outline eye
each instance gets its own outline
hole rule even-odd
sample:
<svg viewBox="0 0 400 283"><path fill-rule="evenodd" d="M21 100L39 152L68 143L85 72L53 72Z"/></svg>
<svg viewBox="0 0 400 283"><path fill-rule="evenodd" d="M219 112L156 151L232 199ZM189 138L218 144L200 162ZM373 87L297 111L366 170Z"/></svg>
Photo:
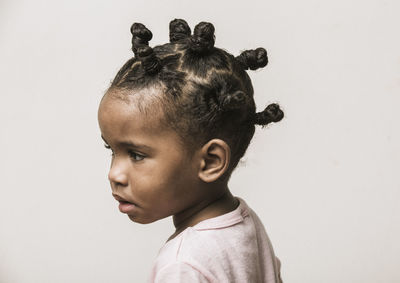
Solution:
<svg viewBox="0 0 400 283"><path fill-rule="evenodd" d="M146 157L142 155L130 150L131 151L128 151L129 154L134 161L140 161L144 159Z"/></svg>

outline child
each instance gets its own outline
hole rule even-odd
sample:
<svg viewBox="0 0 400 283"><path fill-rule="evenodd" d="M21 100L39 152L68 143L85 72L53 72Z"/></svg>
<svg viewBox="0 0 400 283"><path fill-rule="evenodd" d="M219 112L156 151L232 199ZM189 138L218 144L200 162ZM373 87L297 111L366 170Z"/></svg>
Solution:
<svg viewBox="0 0 400 283"><path fill-rule="evenodd" d="M255 131L255 124L263 125L283 119L283 113L277 104L271 104L262 112L256 112L251 81L245 70L265 67L268 61L265 49L248 50L235 57L222 49L215 47L214 25L203 21L194 27L193 35L187 23L180 18L170 22L170 42L150 48L148 43L152 38L152 33L143 24L135 23L131 26L133 58L129 59L118 72L100 103L98 117L103 140L112 151L111 167L108 176L114 198L119 202L119 210L135 222L147 224L172 215L175 230L160 250L150 275L150 282L251 282L280 282L280 261L275 255L263 224L255 213L242 198L233 196L227 185L232 172L245 152Z"/></svg>

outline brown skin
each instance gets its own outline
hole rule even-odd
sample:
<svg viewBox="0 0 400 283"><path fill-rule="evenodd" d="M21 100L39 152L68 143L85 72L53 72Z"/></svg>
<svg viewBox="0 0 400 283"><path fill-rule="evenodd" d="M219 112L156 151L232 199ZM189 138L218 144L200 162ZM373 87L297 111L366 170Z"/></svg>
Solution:
<svg viewBox="0 0 400 283"><path fill-rule="evenodd" d="M239 205L239 201L231 194L226 182L221 182L220 178L228 168L231 153L229 145L221 139L212 139L191 154L187 154L187 150L183 148L175 131L161 126L158 122L164 115L158 111L156 117L147 117L138 111L135 102L140 96L163 95L157 89L145 89L134 94L128 103L116 97L119 94L114 91L106 94L101 101L98 112L98 121L103 138L110 147L113 153L110 170L108 176L113 194L118 196L136 205L127 215L134 222L145 224L173 215L173 221L176 231L168 240L173 238L188 227L194 226L201 221L227 213L235 209ZM120 142L127 141L148 146L148 148L128 146Z"/></svg>

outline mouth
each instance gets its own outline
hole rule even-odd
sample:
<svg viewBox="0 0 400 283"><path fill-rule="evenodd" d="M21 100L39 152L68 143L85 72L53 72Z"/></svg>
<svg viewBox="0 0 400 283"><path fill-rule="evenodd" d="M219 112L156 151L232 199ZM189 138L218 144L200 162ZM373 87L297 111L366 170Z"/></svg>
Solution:
<svg viewBox="0 0 400 283"><path fill-rule="evenodd" d="M134 205L136 204L126 201L118 201L120 205Z"/></svg>
<svg viewBox="0 0 400 283"><path fill-rule="evenodd" d="M130 202L123 198L115 194L112 194L115 199L119 202L119 208L120 212L125 213L131 212L133 210L138 206L134 203Z"/></svg>
<svg viewBox="0 0 400 283"><path fill-rule="evenodd" d="M123 198L116 194L112 194L115 199L121 203L129 203L133 204L134 203L130 202L124 198Z"/></svg>

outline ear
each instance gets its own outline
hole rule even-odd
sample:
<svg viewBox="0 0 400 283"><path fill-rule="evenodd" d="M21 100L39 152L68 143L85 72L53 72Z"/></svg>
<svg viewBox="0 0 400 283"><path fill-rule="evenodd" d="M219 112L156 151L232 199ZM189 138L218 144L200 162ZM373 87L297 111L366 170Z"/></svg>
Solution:
<svg viewBox="0 0 400 283"><path fill-rule="evenodd" d="M228 168L230 163L231 153L229 145L224 141L220 139L212 139L205 144L201 149L200 154L200 169L198 174L199 178L208 183L215 181L219 178L225 173Z"/></svg>

